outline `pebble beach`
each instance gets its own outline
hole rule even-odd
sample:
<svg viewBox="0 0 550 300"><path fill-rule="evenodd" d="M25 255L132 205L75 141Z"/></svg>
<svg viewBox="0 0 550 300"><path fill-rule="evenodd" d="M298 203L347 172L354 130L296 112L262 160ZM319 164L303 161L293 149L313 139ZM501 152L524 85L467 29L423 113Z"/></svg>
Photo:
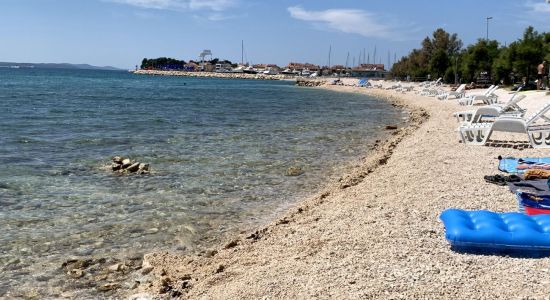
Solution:
<svg viewBox="0 0 550 300"><path fill-rule="evenodd" d="M547 299L550 289L550 258L521 258L493 255L478 255L453 252L445 239L444 227L438 217L447 207L474 210L482 209L503 212L518 210L514 195L505 187L486 183L482 176L497 174L498 156L529 157L548 156L548 150L526 147L527 139L525 135L494 133L490 144L485 146L464 145L459 140L454 112L464 110L455 100L439 100L433 97L421 96L413 91L405 93L382 89L370 89L351 86L324 85L318 88L348 93L365 93L410 111L409 126L395 130L391 137L365 150L365 154L341 177L290 209L268 224L253 231L242 232L200 256L187 256L172 252L158 252L145 255L142 269L143 279L135 290L127 296L131 299L437 299ZM550 100L550 96L542 91L527 91L520 106L527 109L527 115ZM510 98L509 90L499 89L496 93L502 103ZM345 79L344 84L353 84L358 80ZM385 87L392 83L379 81Z"/></svg>

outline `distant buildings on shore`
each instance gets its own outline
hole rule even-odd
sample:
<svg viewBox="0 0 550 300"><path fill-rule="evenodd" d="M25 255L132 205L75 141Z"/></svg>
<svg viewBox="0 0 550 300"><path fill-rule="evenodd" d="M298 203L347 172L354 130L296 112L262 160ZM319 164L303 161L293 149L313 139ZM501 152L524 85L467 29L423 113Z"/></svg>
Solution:
<svg viewBox="0 0 550 300"><path fill-rule="evenodd" d="M149 70L158 70L177 71L200 72L235 73L250 73L254 74L259 73L270 75L282 74L292 76L302 76L306 77L327 76L357 77L380 78L385 78L388 72L385 68L384 64L361 64L351 67L341 65L321 66L309 63L291 62L285 66L281 67L275 64L252 64L244 63L244 57L239 65L228 60L223 60L216 58L212 58L212 52L209 50L204 50L200 53L198 61L191 60L188 62L171 58L162 57L154 59L143 59L140 69Z"/></svg>

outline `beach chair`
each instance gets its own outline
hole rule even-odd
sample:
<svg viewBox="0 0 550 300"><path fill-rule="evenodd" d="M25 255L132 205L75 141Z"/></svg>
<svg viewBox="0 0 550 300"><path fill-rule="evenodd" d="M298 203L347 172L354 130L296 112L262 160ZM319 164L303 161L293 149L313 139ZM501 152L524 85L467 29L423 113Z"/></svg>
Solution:
<svg viewBox="0 0 550 300"><path fill-rule="evenodd" d="M398 82L397 83L385 88L386 90L397 89L401 87L401 83L400 81Z"/></svg>
<svg viewBox="0 0 550 300"><path fill-rule="evenodd" d="M471 106L473 105L475 101L479 101L479 100L488 105L493 104L498 102L498 97L494 93L499 87L495 85L491 85L483 94L473 94L467 95L462 98L457 99L457 100L460 105L467 106Z"/></svg>
<svg viewBox="0 0 550 300"><path fill-rule="evenodd" d="M368 79L364 78L365 79L360 79L357 85L359 87L365 87L367 85L368 81Z"/></svg>
<svg viewBox="0 0 550 300"><path fill-rule="evenodd" d="M478 109L474 110L462 111L454 113L454 115L459 123L477 123L481 122L482 117L497 117L505 115L519 117L523 117L525 110L520 107L518 103L523 100L527 96L524 94L518 95L516 91L512 96L510 100L504 105L500 105L496 104L479 107Z"/></svg>
<svg viewBox="0 0 550 300"><path fill-rule="evenodd" d="M438 97L446 92L442 89L438 87L434 87L434 88L429 89L428 94L428 96L433 97Z"/></svg>
<svg viewBox="0 0 550 300"><path fill-rule="evenodd" d="M526 133L530 144L534 148L550 148L550 118L546 116L550 109L550 101L538 111L526 119L520 117L506 116L499 117L493 122L471 123L461 124L457 130L459 132L460 138L464 144L479 145L485 145L489 139L493 131L507 132L512 133Z"/></svg>
<svg viewBox="0 0 550 300"><path fill-rule="evenodd" d="M462 98L465 94L465 90L466 84L462 84L454 91L450 91L442 94L438 96L438 99L442 100L446 100L450 98L449 97L453 96L457 99Z"/></svg>
<svg viewBox="0 0 550 300"><path fill-rule="evenodd" d="M403 93L412 91L414 88L415 87L411 85L409 86L402 86L398 91L402 92Z"/></svg>
<svg viewBox="0 0 550 300"><path fill-rule="evenodd" d="M437 95L442 91L437 87L441 85L442 78L441 77L436 80L437 81L432 82L428 82L430 83L424 85L423 89L420 91L420 95L423 96L435 96Z"/></svg>

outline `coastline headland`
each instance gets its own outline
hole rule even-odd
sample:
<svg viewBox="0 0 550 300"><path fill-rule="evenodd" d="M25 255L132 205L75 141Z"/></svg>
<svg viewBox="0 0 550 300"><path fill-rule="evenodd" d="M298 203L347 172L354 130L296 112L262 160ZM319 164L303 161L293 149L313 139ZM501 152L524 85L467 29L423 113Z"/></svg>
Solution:
<svg viewBox="0 0 550 300"><path fill-rule="evenodd" d="M216 78L239 79L264 80L294 80L295 76L286 75L280 74L276 75L272 75L257 73L259 74L237 73L228 73L206 72L196 72L180 71L158 70L137 70L132 72L133 74L140 75L165 76L172 76L193 77Z"/></svg>
<svg viewBox="0 0 550 300"><path fill-rule="evenodd" d="M319 87L342 92L365 93L404 107L410 112L410 126L396 130L389 140L377 144L349 171L317 194L303 201L268 225L253 232L244 232L200 257L191 257L176 253L160 252L145 255L142 267L148 274L130 298L143 297L166 298L171 296L198 299L380 299L407 298L437 299L446 298L544 298L550 291L546 283L550 281L550 258L526 259L503 256L466 254L452 251L445 239L445 233L438 216L445 208L482 209L497 211L517 211L517 205L513 194L506 188L484 182L483 176L497 172L497 156L533 157L548 155L547 150L519 147L526 137L502 133L495 136L496 142L488 146L471 146L460 144L456 131L457 123L451 114L464 108L453 100L442 101L413 92L403 93L388 89L394 82L380 82L382 89L370 89L353 86L350 78L344 85L326 85ZM526 92L527 98L521 106L532 112L549 100L543 92ZM507 90L502 89L497 93L503 102L511 98Z"/></svg>

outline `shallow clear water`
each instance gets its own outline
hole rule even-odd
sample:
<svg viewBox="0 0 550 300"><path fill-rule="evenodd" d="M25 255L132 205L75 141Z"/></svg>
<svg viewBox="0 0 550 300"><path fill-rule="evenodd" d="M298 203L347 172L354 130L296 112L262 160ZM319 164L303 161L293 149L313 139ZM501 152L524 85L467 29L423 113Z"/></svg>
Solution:
<svg viewBox="0 0 550 300"><path fill-rule="evenodd" d="M365 154L369 143L384 136L383 125L403 123L406 114L386 103L363 95L338 93L321 90L295 87L292 82L137 76L126 72L20 69L0 69L0 250L0 296L19 285L46 286L63 281L62 274L54 272L67 257L116 256L144 253L156 250L194 251L214 243L225 234L247 229L271 218L286 206L315 191L346 163ZM145 176L117 176L104 169L113 155L121 155L152 164L152 174ZM283 176L290 166L302 167L306 174L296 177Z"/></svg>

